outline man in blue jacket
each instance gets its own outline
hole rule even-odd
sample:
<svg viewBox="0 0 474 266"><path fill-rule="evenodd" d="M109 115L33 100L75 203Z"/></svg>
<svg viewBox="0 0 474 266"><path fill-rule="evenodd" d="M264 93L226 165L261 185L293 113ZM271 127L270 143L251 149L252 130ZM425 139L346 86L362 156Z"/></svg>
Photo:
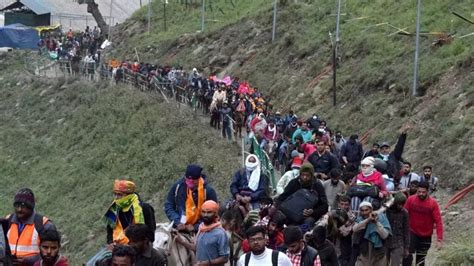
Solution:
<svg viewBox="0 0 474 266"><path fill-rule="evenodd" d="M207 200L212 200L218 203L216 192L206 181L206 176L202 172L202 166L192 164L188 165L184 176L177 181L171 188L168 193L167 199L164 206L165 212L170 221L173 221L175 228L179 231L192 232L196 232L201 221L200 216L202 204Z"/></svg>
<svg viewBox="0 0 474 266"><path fill-rule="evenodd" d="M264 197L266 197L267 180L268 178L261 171L260 167L260 163L256 155L252 154L246 158L245 165L245 169L239 169L234 175L230 187L230 191L234 199L238 202L243 206L248 207L247 212L251 209L256 209L260 207L260 200Z"/></svg>

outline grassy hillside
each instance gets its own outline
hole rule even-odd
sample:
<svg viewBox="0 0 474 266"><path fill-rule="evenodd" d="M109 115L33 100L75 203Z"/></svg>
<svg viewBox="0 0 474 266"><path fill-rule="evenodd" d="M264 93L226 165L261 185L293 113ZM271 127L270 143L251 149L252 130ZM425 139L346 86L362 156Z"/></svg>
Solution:
<svg viewBox="0 0 474 266"><path fill-rule="evenodd" d="M454 2L438 1L423 1L422 32L437 32L456 33L452 43L433 48L432 43L438 36L427 34L422 36L420 43L419 97L411 97L411 90L413 66L414 37L396 34L397 28L411 33L415 33L416 1L344 1L342 6L340 59L338 69L337 108L332 107L332 80L329 72L316 82L311 82L331 63L331 41L327 33L335 31L335 1L279 1L277 37L275 42L271 43L272 1L236 1L235 7L227 1L211 1L228 13L225 17L222 12L207 10L208 16L215 16L219 22L208 22L209 28L203 33L195 33L199 26L200 8L187 8L177 3L168 4L168 16L173 27L164 33L160 28L162 16L158 14L154 16L153 25L157 25L150 34L145 32L145 10L141 10L120 26L120 39L128 41L117 43L112 56L134 60L136 53L144 61L162 64L176 64L201 68L205 73L230 74L248 81L273 97L277 109L283 110L294 109L300 114L309 115L314 112L329 120L331 128L342 130L344 134L361 133L376 128L368 142L386 140L393 143L396 139L396 132L405 121L412 121L415 128L411 131L405 155L407 159L413 161L417 170L425 163L436 165L436 173L440 176L443 184L456 188L474 180L474 174L469 168L469 162L474 159L474 153L469 148L473 143L474 114L472 106L474 97L474 35L461 38L474 30L468 23L451 14L453 10L473 20L474 14L469 8L471 0L462 0ZM442 149L443 157L439 153L438 148Z"/></svg>
<svg viewBox="0 0 474 266"><path fill-rule="evenodd" d="M29 76L22 69L22 64L12 65L11 62L22 57L0 55L0 69L6 69L7 64L12 71L0 71L0 185L0 215L13 211L12 202L15 192L22 187L31 187L36 195L38 211L50 217L64 234L66 242L65 251L72 259L74 265L84 262L101 245L105 243L105 225L101 219L112 198L112 186L114 178L130 178L136 182L141 196L146 200L151 200L159 220L164 221L163 200L168 187L183 173L187 164L194 162L204 165L205 171L210 177L210 181L217 189L221 198L227 197L229 180L233 171L239 166L238 148L216 138L216 132L210 131L205 124L184 109L177 109L149 95L127 87L88 83L76 80L52 79L39 79Z"/></svg>

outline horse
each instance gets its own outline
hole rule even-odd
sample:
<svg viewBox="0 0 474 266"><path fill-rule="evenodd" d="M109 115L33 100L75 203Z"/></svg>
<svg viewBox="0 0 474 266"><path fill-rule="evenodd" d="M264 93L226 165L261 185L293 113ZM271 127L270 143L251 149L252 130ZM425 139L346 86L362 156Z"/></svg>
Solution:
<svg viewBox="0 0 474 266"><path fill-rule="evenodd" d="M270 161L275 168L276 169L278 170L279 166L279 163L277 153L278 144L277 142L273 140L269 140L265 146L264 148L270 160Z"/></svg>
<svg viewBox="0 0 474 266"><path fill-rule="evenodd" d="M242 138L242 128L244 127L245 119L245 114L244 112L237 111L233 113L235 114L234 115L233 119L235 120L234 127L234 134L236 140L237 138L237 133L239 136L239 138Z"/></svg>
<svg viewBox="0 0 474 266"><path fill-rule="evenodd" d="M213 101L211 104L210 108L211 112L211 116L210 125L215 128L220 129L220 111L222 107L222 101Z"/></svg>
<svg viewBox="0 0 474 266"><path fill-rule="evenodd" d="M231 201L227 205L226 207L221 209L221 222L223 227L228 235L229 241L230 252L229 261L228 265L233 266L237 265L237 262L242 254L241 250L242 244L244 237L242 236L245 229L244 220L244 216L241 209L239 208L239 204Z"/></svg>
<svg viewBox="0 0 474 266"><path fill-rule="evenodd" d="M176 234L180 236L190 242L192 242L192 237L188 235L179 233L173 227L173 222L169 223L157 223L156 225L157 227L155 231L155 240L153 244L153 248L159 248L163 249L167 252L168 260L169 265L183 266L194 265L195 263L195 257L194 253L176 241L174 235Z"/></svg>

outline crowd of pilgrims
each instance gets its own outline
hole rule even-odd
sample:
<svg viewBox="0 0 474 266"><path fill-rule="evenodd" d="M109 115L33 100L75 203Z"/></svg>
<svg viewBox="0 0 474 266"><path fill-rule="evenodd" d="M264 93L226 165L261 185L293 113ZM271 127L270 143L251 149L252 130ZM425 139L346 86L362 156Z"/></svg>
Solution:
<svg viewBox="0 0 474 266"><path fill-rule="evenodd" d="M431 246L433 231L436 230L436 247L441 248L443 241L443 225L439 206L435 198L438 180L433 174L434 168L424 164L417 174L411 163L402 157L410 125L404 124L394 145L388 142L375 143L366 151L362 145L367 140L353 133L346 139L340 131L330 129L330 125L316 114L306 118L300 117L292 111L284 113L275 110L269 96L265 97L259 90L236 78L217 79L214 75L204 79L194 68L186 80L188 90L204 90L209 97L209 106L203 105L204 112L218 111L213 126L222 128L222 135L230 140L240 138L236 133L233 137L227 128L234 127L237 114L243 117L246 136L255 137L259 146L266 150L269 143L275 143L274 163L278 165L283 174L273 188L266 170L262 171L260 158L252 153L246 158L244 167L237 169L229 180L229 196L217 194L201 166L194 164L188 165L183 175L172 185L162 206L166 215L172 223L173 241L183 246L193 254L193 260L185 265L294 265L413 265L424 265L426 255ZM140 198L135 183L129 180L115 180L113 185L114 199L105 214L107 237L106 246L86 265L172 265L169 248L154 248L156 224L154 208ZM0 263L7 265L68 265L67 259L60 255L61 237L51 219L35 212L35 199L33 191L23 187L14 197L14 212L2 220ZM184 76L180 69L154 67L155 75L172 82L182 82L175 76ZM149 74L151 68L138 64L132 70ZM232 235L238 235L238 249L235 253ZM119 68L130 67L127 62L116 67L115 72ZM183 235L192 235L190 242Z"/></svg>

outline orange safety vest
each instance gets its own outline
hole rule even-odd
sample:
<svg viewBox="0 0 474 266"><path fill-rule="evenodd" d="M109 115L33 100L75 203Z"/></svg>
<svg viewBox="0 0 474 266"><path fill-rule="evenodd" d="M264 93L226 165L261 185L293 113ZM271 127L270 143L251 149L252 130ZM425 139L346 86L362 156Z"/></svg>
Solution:
<svg viewBox="0 0 474 266"><path fill-rule="evenodd" d="M28 257L36 255L40 253L39 247L40 243L40 239L34 223L30 224L25 224L24 228L19 236L19 227L17 223L11 223L10 227L7 234L8 239L10 248L12 255L13 255L19 258ZM43 217L43 225L47 223L50 220L46 217Z"/></svg>

